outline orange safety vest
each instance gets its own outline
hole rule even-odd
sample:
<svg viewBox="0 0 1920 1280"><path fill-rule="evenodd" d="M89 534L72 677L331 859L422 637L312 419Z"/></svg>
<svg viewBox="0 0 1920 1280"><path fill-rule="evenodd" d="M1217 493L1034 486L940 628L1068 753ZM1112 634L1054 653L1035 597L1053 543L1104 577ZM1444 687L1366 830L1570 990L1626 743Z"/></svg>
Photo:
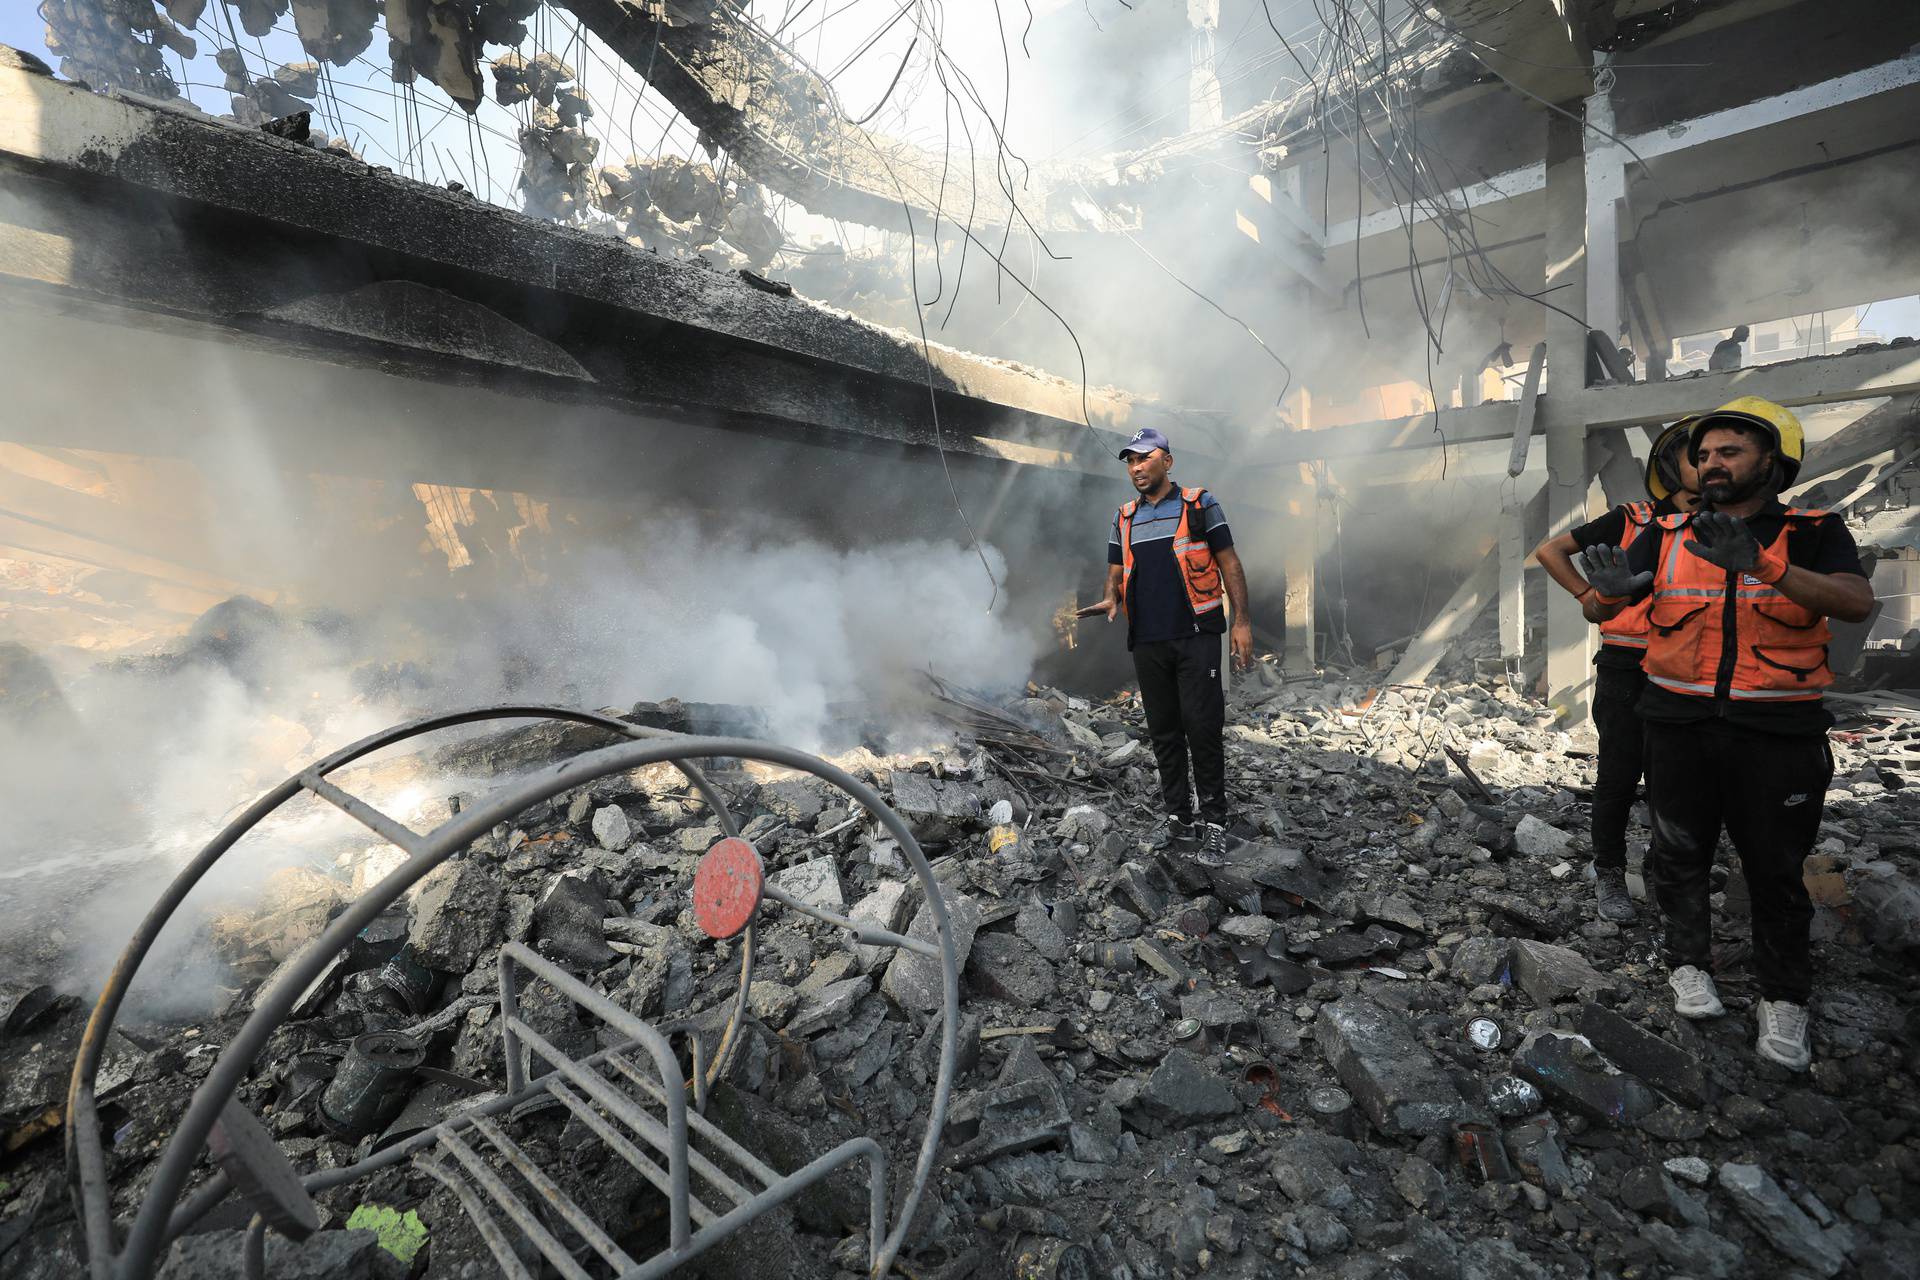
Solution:
<svg viewBox="0 0 1920 1280"><path fill-rule="evenodd" d="M1826 656L1831 635L1825 617L1788 599L1776 588L1748 575L1725 571L1683 548L1691 515L1663 516L1659 523L1667 533L1648 601L1649 639L1644 665L1648 680L1675 693L1749 701L1817 701L1833 678ZM1790 509L1770 549L1784 558L1790 533L1797 525L1829 519L1828 512Z"/></svg>
<svg viewBox="0 0 1920 1280"><path fill-rule="evenodd" d="M1648 645L1648 625L1647 616L1651 601L1650 595L1646 600L1628 606L1613 618L1599 625L1603 644L1644 651ZM1638 501L1624 505L1626 519L1620 547L1624 552L1655 520L1653 503Z"/></svg>
<svg viewBox="0 0 1920 1280"><path fill-rule="evenodd" d="M1173 540L1174 557L1180 568L1189 603L1196 617L1223 607L1225 598L1221 576L1212 551L1204 535L1204 519L1199 520L1200 532L1196 538L1191 531L1201 511L1200 503L1206 491L1202 488L1183 488L1181 513ZM1127 611L1134 565L1131 526L1140 501L1134 498L1121 506L1118 513L1119 538L1123 559L1122 609Z"/></svg>

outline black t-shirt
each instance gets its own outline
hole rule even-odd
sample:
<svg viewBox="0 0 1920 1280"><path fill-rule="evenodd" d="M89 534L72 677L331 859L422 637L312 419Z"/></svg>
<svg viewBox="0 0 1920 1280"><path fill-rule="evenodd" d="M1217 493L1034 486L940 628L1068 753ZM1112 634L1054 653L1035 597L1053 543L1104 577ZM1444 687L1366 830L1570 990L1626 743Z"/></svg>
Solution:
<svg viewBox="0 0 1920 1280"><path fill-rule="evenodd" d="M1673 723L1721 721L1731 727L1788 735L1822 734L1834 723L1822 700L1758 702L1677 693L1650 682L1637 707L1644 719ZM1790 564L1822 574L1843 573L1866 577L1854 539L1839 515L1816 522L1798 521L1788 535L1787 553ZM1667 531L1657 525L1643 534L1628 551L1628 566L1633 573L1656 572ZM1763 547L1772 544L1785 520L1785 507L1776 501L1746 522ZM1651 593L1651 585L1633 596L1635 603Z"/></svg>
<svg viewBox="0 0 1920 1280"><path fill-rule="evenodd" d="M1621 546L1626 536L1628 517L1625 505L1614 507L1602 516L1572 530L1571 534L1577 549L1582 551L1592 546ZM1640 648L1607 643L1603 641L1594 658L1595 666L1635 669L1641 668L1644 651ZM1675 513L1679 510L1670 499L1662 499L1653 506L1653 519ZM1642 530L1641 538L1645 537L1648 531Z"/></svg>
<svg viewBox="0 0 1920 1280"><path fill-rule="evenodd" d="M1185 585L1172 549L1183 501L1182 490L1176 486L1158 504L1141 497L1130 528L1134 565L1128 600L1129 650L1140 644L1166 641L1196 634L1223 634L1226 628L1224 607L1196 617L1187 598ZM1200 511L1207 543L1216 554L1234 545L1224 512L1210 492L1201 494ZM1123 565L1118 515L1116 511L1109 538L1109 565Z"/></svg>

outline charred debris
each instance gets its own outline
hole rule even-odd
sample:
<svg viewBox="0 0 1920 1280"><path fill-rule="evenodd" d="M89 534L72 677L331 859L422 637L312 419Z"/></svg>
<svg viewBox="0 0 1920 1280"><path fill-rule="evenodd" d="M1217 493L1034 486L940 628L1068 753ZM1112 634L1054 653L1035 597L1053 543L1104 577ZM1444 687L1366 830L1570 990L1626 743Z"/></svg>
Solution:
<svg viewBox="0 0 1920 1280"><path fill-rule="evenodd" d="M1137 699L1090 702L1037 686L1010 702L932 686L947 745L905 756L857 748L836 761L885 800L930 857L961 975L957 1052L938 1154L895 1267L911 1277L1278 1275L1493 1277L1614 1275L1911 1274L1920 1165L1911 1082L1919 1045L1908 976L1920 929L1915 800L1900 774L1843 732L1823 842L1809 866L1823 974L1815 1070L1799 1078L1756 1061L1738 1018L1703 1027L1672 1015L1648 924L1595 921L1584 881L1586 739L1554 730L1548 709L1491 681L1404 689L1281 677L1265 662L1230 695L1229 764L1246 841L1218 863L1163 849ZM499 955L519 947L636 1019L716 1030L737 993L741 949L703 933L694 905L695 871L724 834L714 809L672 769L648 766L563 792L488 831L366 925L298 998L233 1095L301 1174L343 1168L505 1090ZM896 1205L927 1127L942 1038L937 966L770 902L762 908L748 1005L705 1112L717 1128L783 1175L847 1140L870 1136L887 1154ZM187 1022L122 1022L102 1049L97 1112L113 1217L123 1227L149 1193L158 1153L222 1050L299 950L401 858L279 875L255 914L206 922L235 975L219 1011ZM705 774L786 899L887 932L930 937L926 891L875 816L815 778L719 760ZM12 976L0 985L0 1111L6 1137L0 1251L10 1276L74 1276L85 1266L59 1138L85 1005ZM451 1187L399 1163L364 1181L314 1193L311 1235L266 1234L270 1275L487 1275L496 1259ZM607 1274L594 1233L639 1257L666 1232L665 1195L605 1152L589 1157L578 1117L551 1106L516 1119L519 1147L588 1212L590 1231L549 1211L534 1218L585 1274ZM869 1265L868 1200L862 1178L837 1173L688 1265L697 1274L861 1275ZM593 727L536 722L381 765L389 780L479 779L432 805L446 819L500 779L538 773L608 740ZM160 1275L239 1275L255 1193L231 1198L172 1246ZM536 978L519 988L520 1015L570 1055L609 1047L580 1006ZM1738 876L1726 883L1718 963L1729 1004L1748 1002ZM626 722L686 734L698 711L673 702L632 707ZM523 1229L501 1224L512 1248L538 1265ZM221 1167L211 1154L194 1165L195 1186Z"/></svg>

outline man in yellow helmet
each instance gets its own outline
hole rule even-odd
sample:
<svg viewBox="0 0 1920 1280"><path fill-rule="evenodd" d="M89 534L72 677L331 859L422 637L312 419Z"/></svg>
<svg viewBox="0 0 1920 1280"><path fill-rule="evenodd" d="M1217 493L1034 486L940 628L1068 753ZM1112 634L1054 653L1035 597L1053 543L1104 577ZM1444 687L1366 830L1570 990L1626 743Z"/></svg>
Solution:
<svg viewBox="0 0 1920 1280"><path fill-rule="evenodd" d="M1795 482L1804 452L1803 430L1792 412L1769 401L1744 396L1698 419L1690 434L1704 507L1690 516L1667 516L1630 548L1591 546L1580 557L1601 618L1646 599L1648 606L1647 688L1640 702L1653 821L1654 885L1666 928L1664 949L1678 1013L1704 1019L1725 1012L1710 973L1709 866L1723 825L1738 853L1751 891L1754 967L1761 991L1756 1048L1761 1056L1797 1072L1810 1066L1811 906L1801 867L1817 835L1832 765L1822 693L1833 678L1826 657L1829 617L1857 623L1868 616L1874 599L1853 540L1839 516L1785 507L1777 495Z"/></svg>
<svg viewBox="0 0 1920 1280"><path fill-rule="evenodd" d="M1643 772L1643 729L1636 706L1646 686L1641 664L1648 643L1647 601L1600 622L1602 643L1596 655L1592 716L1598 739L1595 782L1589 811L1597 912L1603 920L1625 923L1636 916L1625 880L1627 823ZM1691 461L1690 434L1694 419L1687 417L1666 429L1651 448L1646 473L1648 500L1622 504L1600 518L1541 543L1535 551L1537 561L1553 581L1581 601L1590 621L1600 621L1591 602L1595 591L1574 566L1572 558L1590 546L1632 547L1663 516L1692 511L1698 503L1698 479Z"/></svg>

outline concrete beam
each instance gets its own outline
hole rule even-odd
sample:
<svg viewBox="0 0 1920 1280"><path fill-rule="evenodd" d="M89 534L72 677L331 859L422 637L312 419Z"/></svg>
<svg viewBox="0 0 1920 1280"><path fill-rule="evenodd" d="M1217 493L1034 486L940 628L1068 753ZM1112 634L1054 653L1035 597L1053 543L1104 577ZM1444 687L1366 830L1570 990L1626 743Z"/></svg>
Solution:
<svg viewBox="0 0 1920 1280"><path fill-rule="evenodd" d="M1558 0L1429 0L1451 29L1475 44L1475 56L1504 79L1551 103L1587 94L1592 84L1584 17L1570 21L1568 10L1576 8Z"/></svg>
<svg viewBox="0 0 1920 1280"><path fill-rule="evenodd" d="M1593 429L1624 428L1671 421L1691 413L1705 412L1741 395L1756 395L1790 407L1920 393L1920 343L1839 355L1820 356L1720 373L1690 375L1661 382L1605 385L1581 389L1573 415ZM1324 428L1316 431L1269 437L1249 461L1252 466L1282 466L1302 461L1512 439L1515 406L1505 401L1466 409L1454 409L1397 419ZM1542 408L1543 420L1555 410Z"/></svg>
<svg viewBox="0 0 1920 1280"><path fill-rule="evenodd" d="M1851 105L1920 84L1920 54L1913 54L1828 81L1624 138L1630 162L1651 161L1717 142L1723 142L1812 113ZM1545 163L1535 162L1449 191L1411 211L1388 209L1335 223L1326 230L1325 244L1330 248L1387 234L1402 234L1407 223L1418 226L1432 220L1440 210L1477 210L1545 189Z"/></svg>
<svg viewBox="0 0 1920 1280"><path fill-rule="evenodd" d="M1805 486L1920 438L1920 395L1897 398L1877 407L1842 429L1808 447L1798 479L1799 486Z"/></svg>
<svg viewBox="0 0 1920 1280"><path fill-rule="evenodd" d="M312 342L311 331L283 318L329 310L287 306L325 294L339 301L370 281L412 280L498 314L520 334L522 350L557 349L590 373L590 391L664 417L726 418L755 431L797 430L925 448L936 443L927 387L940 405L941 437L956 450L1009 461L1105 467L1124 436L1162 415L1129 397L919 340L698 264L660 257L613 238L537 219L177 107L91 92L49 77L0 68L0 193L0 228L7 231L0 276L76 299L120 305ZM376 342L381 359L404 348Z"/></svg>
<svg viewBox="0 0 1920 1280"><path fill-rule="evenodd" d="M1596 429L1627 427L1673 420L1688 414L1709 410L1740 396L1758 396L1789 407L1904 395L1920 391L1920 343L1845 354L1812 357L1720 373L1694 375L1655 383L1642 383L1590 388L1582 396L1581 412L1589 426Z"/></svg>

